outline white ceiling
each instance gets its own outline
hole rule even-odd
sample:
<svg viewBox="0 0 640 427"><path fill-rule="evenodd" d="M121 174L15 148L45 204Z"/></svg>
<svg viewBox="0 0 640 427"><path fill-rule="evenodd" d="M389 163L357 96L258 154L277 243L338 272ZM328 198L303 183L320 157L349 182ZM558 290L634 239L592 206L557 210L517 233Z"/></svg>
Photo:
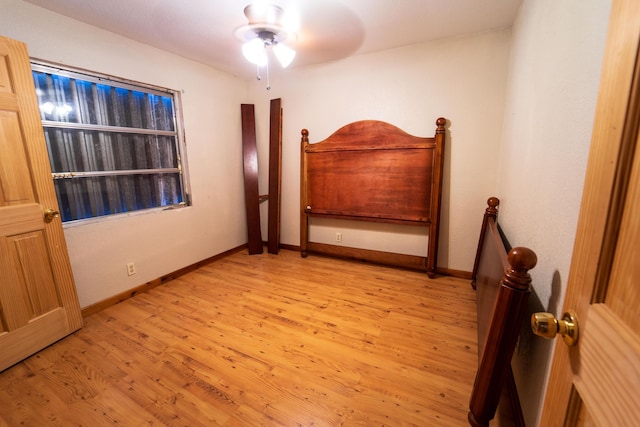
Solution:
<svg viewBox="0 0 640 427"><path fill-rule="evenodd" d="M290 44L298 53L291 67L297 67L336 60L347 57L456 35L467 34L511 26L522 0L270 0L271 3L281 6L285 11L297 14L300 24L296 43ZM234 35L234 30L248 22L243 12L246 5L257 0L24 0L30 3L95 26L245 78L255 76L255 69L241 54L241 43ZM277 67L272 67L272 73L277 72Z"/></svg>

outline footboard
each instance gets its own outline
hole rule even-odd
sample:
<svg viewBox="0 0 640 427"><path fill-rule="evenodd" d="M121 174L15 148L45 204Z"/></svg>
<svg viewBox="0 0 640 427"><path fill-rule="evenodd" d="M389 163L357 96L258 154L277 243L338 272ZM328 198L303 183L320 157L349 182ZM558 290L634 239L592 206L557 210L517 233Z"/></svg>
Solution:
<svg viewBox="0 0 640 427"><path fill-rule="evenodd" d="M506 402L509 406L514 425L523 427L524 423L511 368L511 361L522 323L526 315L527 301L531 292L531 279L528 271L536 266L537 258L533 251L525 247L510 248L498 225L497 218L499 200L493 197L488 200L488 207L485 212L472 277L472 285L477 293L478 327L478 353L479 363L475 381L470 400L468 419L470 425L487 427L495 415L504 387L509 391Z"/></svg>

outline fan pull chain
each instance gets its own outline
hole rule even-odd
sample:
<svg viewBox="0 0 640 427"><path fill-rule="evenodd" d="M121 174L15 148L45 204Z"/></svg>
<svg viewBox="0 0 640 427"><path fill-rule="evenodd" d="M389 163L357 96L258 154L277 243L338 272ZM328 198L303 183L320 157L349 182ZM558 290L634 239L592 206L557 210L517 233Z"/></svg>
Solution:
<svg viewBox="0 0 640 427"><path fill-rule="evenodd" d="M271 89L270 80L269 65L269 61L267 49L267 44L265 41L264 48L265 62L266 72L267 84L266 89L269 90ZM260 65L256 63L256 77L258 81L262 81L262 77L260 71Z"/></svg>
<svg viewBox="0 0 640 427"><path fill-rule="evenodd" d="M266 70L267 82L266 90L270 90L271 89L270 82L269 65L269 60L267 56L266 66Z"/></svg>

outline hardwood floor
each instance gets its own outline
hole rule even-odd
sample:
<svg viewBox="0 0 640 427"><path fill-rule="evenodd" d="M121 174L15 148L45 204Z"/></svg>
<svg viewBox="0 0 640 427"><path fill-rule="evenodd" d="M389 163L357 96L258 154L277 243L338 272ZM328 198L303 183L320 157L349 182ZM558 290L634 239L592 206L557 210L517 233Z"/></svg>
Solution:
<svg viewBox="0 0 640 427"><path fill-rule="evenodd" d="M279 255L236 253L88 317L83 329L0 374L0 426L100 426L104 425L237 426L465 426L468 402L477 364L475 295L467 280L443 277L430 280L422 273L315 256L301 258L297 252L283 250Z"/></svg>

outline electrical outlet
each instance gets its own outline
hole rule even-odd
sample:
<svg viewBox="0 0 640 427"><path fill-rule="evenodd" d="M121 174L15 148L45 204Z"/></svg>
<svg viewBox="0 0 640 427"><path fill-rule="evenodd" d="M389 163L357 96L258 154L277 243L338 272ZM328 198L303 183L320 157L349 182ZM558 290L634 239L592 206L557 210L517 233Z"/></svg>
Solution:
<svg viewBox="0 0 640 427"><path fill-rule="evenodd" d="M342 233L338 232L335 237L336 242L342 242Z"/></svg>
<svg viewBox="0 0 640 427"><path fill-rule="evenodd" d="M136 268L135 263L127 263L127 272L128 276L132 276L132 275L136 274Z"/></svg>

